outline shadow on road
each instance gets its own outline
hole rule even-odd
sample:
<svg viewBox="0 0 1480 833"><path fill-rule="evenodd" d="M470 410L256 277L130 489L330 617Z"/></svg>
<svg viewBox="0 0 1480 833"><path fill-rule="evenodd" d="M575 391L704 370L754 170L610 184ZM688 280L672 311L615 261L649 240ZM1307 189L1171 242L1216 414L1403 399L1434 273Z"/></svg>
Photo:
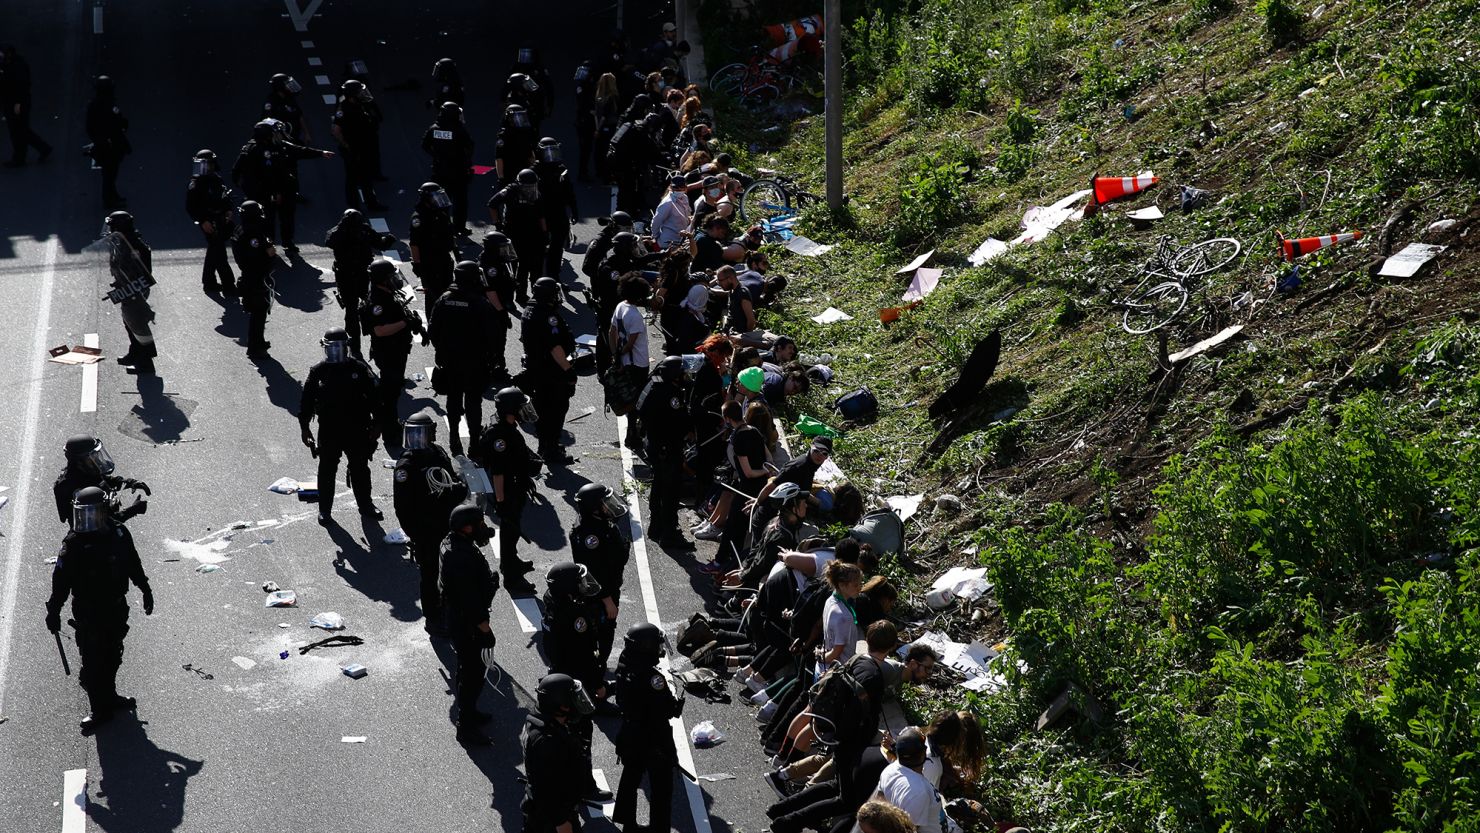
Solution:
<svg viewBox="0 0 1480 833"><path fill-rule="evenodd" d="M187 782L203 768L204 763L157 747L147 736L144 723L131 714L119 715L97 735L98 770L101 774L97 793L103 804L88 798L87 815L103 831L174 831L182 823Z"/></svg>
<svg viewBox="0 0 1480 833"><path fill-rule="evenodd" d="M370 599L389 604L392 617L400 621L411 622L420 620L418 572L415 564L381 543L384 533L379 523L366 519L360 525L363 536L358 537L340 525L339 517L353 524L351 518L360 519L351 500L346 500L339 507L339 514L324 528L337 549L333 563L336 574L349 585Z"/></svg>

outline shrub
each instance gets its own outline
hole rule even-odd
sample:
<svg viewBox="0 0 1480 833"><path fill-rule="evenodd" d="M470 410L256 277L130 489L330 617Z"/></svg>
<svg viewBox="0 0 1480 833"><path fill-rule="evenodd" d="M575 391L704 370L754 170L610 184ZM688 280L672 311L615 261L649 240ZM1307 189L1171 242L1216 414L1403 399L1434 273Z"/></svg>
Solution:
<svg viewBox="0 0 1480 833"><path fill-rule="evenodd" d="M1279 48L1296 42L1301 38L1304 16L1292 6L1289 0L1259 0L1256 6L1257 13L1262 17L1265 37L1274 47Z"/></svg>
<svg viewBox="0 0 1480 833"><path fill-rule="evenodd" d="M963 216L965 203L965 177L969 170L968 166L953 159L932 155L918 159L913 170L908 173L899 194L900 210L892 226L892 235L897 245L905 246L927 238L953 223Z"/></svg>

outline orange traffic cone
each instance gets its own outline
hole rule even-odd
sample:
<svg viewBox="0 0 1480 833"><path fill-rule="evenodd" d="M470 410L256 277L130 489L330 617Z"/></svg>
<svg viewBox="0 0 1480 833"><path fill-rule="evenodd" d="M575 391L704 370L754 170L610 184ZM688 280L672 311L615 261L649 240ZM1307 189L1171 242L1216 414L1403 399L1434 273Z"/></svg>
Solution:
<svg viewBox="0 0 1480 833"><path fill-rule="evenodd" d="M1351 232L1295 239L1287 239L1281 233L1277 232L1277 237L1283 258L1287 261L1291 262L1304 255L1331 246L1341 243L1354 241L1362 239L1364 233L1358 229Z"/></svg>
<svg viewBox="0 0 1480 833"><path fill-rule="evenodd" d="M1094 204L1101 205L1139 193L1159 183L1159 178L1149 174L1130 177L1102 177L1097 174L1091 178Z"/></svg>
<svg viewBox="0 0 1480 833"><path fill-rule="evenodd" d="M786 23L769 25L764 27L768 36L775 45L802 39L808 35L821 35L823 31L823 17L819 14L812 14Z"/></svg>

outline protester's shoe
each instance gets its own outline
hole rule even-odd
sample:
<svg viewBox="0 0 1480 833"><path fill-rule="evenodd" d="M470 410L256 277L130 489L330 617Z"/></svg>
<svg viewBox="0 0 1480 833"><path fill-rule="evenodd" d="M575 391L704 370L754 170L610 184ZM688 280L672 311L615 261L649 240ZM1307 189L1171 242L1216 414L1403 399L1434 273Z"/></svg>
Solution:
<svg viewBox="0 0 1480 833"><path fill-rule="evenodd" d="M719 541L723 535L723 531L719 528L712 525L707 525L693 533L695 539L709 541Z"/></svg>
<svg viewBox="0 0 1480 833"><path fill-rule="evenodd" d="M91 735L98 731L101 726L109 721L113 718L113 711L101 711L86 715L79 724L82 735Z"/></svg>
<svg viewBox="0 0 1480 833"><path fill-rule="evenodd" d="M783 800L790 796L793 791L789 789L790 779L786 778L783 771L777 770L778 771L767 772L763 777L768 786L775 792L778 798Z"/></svg>
<svg viewBox="0 0 1480 833"><path fill-rule="evenodd" d="M764 705L757 713L755 717L756 721L763 725L769 724L775 716L780 705L775 701L771 701Z"/></svg>
<svg viewBox="0 0 1480 833"><path fill-rule="evenodd" d="M752 675L745 685L754 693L762 693L768 687L769 683L757 675Z"/></svg>
<svg viewBox="0 0 1480 833"><path fill-rule="evenodd" d="M753 670L748 667L743 667L735 672L732 679L736 682L742 685L747 685L753 674Z"/></svg>
<svg viewBox="0 0 1480 833"><path fill-rule="evenodd" d="M763 689L756 692L748 698L753 705L762 706L768 705L771 699L768 692Z"/></svg>

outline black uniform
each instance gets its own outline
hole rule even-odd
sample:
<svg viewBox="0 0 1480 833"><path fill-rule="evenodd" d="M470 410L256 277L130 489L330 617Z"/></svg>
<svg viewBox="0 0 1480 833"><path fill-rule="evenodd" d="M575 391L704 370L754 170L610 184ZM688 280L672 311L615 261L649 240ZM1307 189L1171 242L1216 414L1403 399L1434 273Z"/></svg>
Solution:
<svg viewBox="0 0 1480 833"><path fill-rule="evenodd" d="M508 332L512 327L513 313L515 309L516 293L514 274L511 265L503 262L492 249L486 246L480 254L478 263L484 274L487 287L485 294L491 305L496 295L500 308L494 307L496 326L491 334L493 358L492 367L496 375L507 375L506 360L505 356Z"/></svg>
<svg viewBox="0 0 1480 833"><path fill-rule="evenodd" d="M576 194L567 169L562 162L537 162L534 168L540 179L540 204L546 227L547 245L543 263L543 270L540 276L560 277L564 252L570 237L571 226L579 220L579 209Z"/></svg>
<svg viewBox="0 0 1480 833"><path fill-rule="evenodd" d="M495 151L496 159L502 162L502 174L499 184L501 186L513 181L518 172L532 164L534 151L538 141L532 128L506 125L500 129L496 140Z"/></svg>
<svg viewBox="0 0 1480 833"><path fill-rule="evenodd" d="M0 47L0 108L7 123L12 145L12 165L24 165L28 147L35 147L41 160L45 160L54 149L30 128L32 108L31 77L28 63L10 47Z"/></svg>
<svg viewBox="0 0 1480 833"><path fill-rule="evenodd" d="M190 218L199 225L206 243L206 251L202 274L202 286L207 291L223 290L229 294L235 294L235 277L228 258L226 248L233 231L232 215L233 207L229 197L231 192L218 172L213 170L191 178L187 188L185 207Z"/></svg>
<svg viewBox="0 0 1480 833"><path fill-rule="evenodd" d="M685 439L691 430L687 393L678 385L655 377L640 408L647 460L653 471L652 489L650 499L652 521L651 532L654 538L678 532L678 500L681 487Z"/></svg>
<svg viewBox="0 0 1480 833"><path fill-rule="evenodd" d="M619 605L625 569L630 558L632 545L614 520L585 513L580 522L570 530L570 544L574 562L586 566L589 572L602 588L598 635L598 650L597 661L603 670L606 666L613 646L617 620L607 615L604 600L610 599L614 607Z"/></svg>
<svg viewBox="0 0 1480 833"><path fill-rule="evenodd" d="M644 192L645 183L653 166L668 162L658 142L643 128L641 121L623 124L612 138L613 152L615 156L613 173L618 188L617 209L625 211L635 218L650 216L651 207Z"/></svg>
<svg viewBox="0 0 1480 833"><path fill-rule="evenodd" d="M419 205L412 213L408 244L415 248L417 257L413 265L413 272L421 281L425 296L424 300L428 319L431 315L434 304L448 288L452 281L456 237L451 215L448 211L425 205Z"/></svg>
<svg viewBox="0 0 1480 833"><path fill-rule="evenodd" d="M494 646L495 638L492 632L484 633L478 625L489 620L492 602L499 587L499 579L491 570L477 542L453 530L441 543L439 588L449 631L458 661L456 676L456 699L460 721L472 718L476 711L477 702L483 688L486 666L481 655L481 649Z"/></svg>
<svg viewBox="0 0 1480 833"><path fill-rule="evenodd" d="M102 186L104 203L110 207L122 203L123 199L115 187L123 158L133 151L127 136L129 121L123 114L115 99L111 85L104 89L100 89L88 105L86 115L86 130L91 146L91 155L102 170Z"/></svg>
<svg viewBox="0 0 1480 833"><path fill-rule="evenodd" d="M616 752L623 766L616 795L613 822L618 825L635 825L635 801L643 774L647 773L650 786L650 821L645 829L670 831L674 776L678 758L669 720L682 713L682 701L674 696L666 677L658 671L654 657L627 650L621 656L616 674L616 693L624 722L616 738Z"/></svg>
<svg viewBox="0 0 1480 833"><path fill-rule="evenodd" d="M281 232L279 240L285 248L294 246L298 189L297 161L323 157L324 151L280 139L273 139L265 142L254 141L244 145L232 169L232 180L242 190L244 197L262 204L267 218L267 230L270 234L276 226Z"/></svg>
<svg viewBox="0 0 1480 833"><path fill-rule="evenodd" d="M352 352L357 356L361 355L361 303L369 293L368 267L378 252L395 246L396 241L393 235L376 231L367 224L361 225L342 222L328 232L325 244L334 254L333 270L338 300L344 311L344 325L349 338Z"/></svg>
<svg viewBox="0 0 1480 833"><path fill-rule="evenodd" d="M265 339L265 323L272 304L273 280L272 276L273 246L268 225L260 221L245 220L232 240L233 253L241 275L238 286L241 304L248 315L247 351L249 355L264 355L270 345Z"/></svg>
<svg viewBox="0 0 1480 833"><path fill-rule="evenodd" d="M427 129L422 139L422 147L431 157L432 179L444 188L452 201L453 222L455 230L466 229L468 202L468 188L472 175L471 168L475 143L465 125L460 121L448 123L440 119Z"/></svg>
<svg viewBox="0 0 1480 833"><path fill-rule="evenodd" d="M111 237L110 254L111 289L107 295L108 299L119 306L119 311L130 345L127 353L120 361L152 372L153 360L158 354L152 330L155 314L149 303L150 287L156 283L152 275L152 251L135 229L117 234L123 241Z"/></svg>
<svg viewBox="0 0 1480 833"><path fill-rule="evenodd" d="M470 437L477 436L482 429L483 394L489 385L493 366L502 363L502 336L507 327L482 291L455 285L436 301L431 320L436 365L434 383L435 391L447 396L447 418L452 435L449 441L457 454L463 451L457 430L461 419L466 415Z"/></svg>
<svg viewBox="0 0 1480 833"><path fill-rule="evenodd" d="M143 593L145 614L153 611L152 592L131 535L123 525L109 520L99 530L85 533L71 532L64 539L53 570L51 595L46 604L49 630L59 631L61 610L69 595L72 599L72 613L80 659L78 681L87 694L93 718L104 718L124 704L116 691L116 676L121 664L129 611L126 595L130 581Z"/></svg>
<svg viewBox="0 0 1480 833"><path fill-rule="evenodd" d="M376 425L385 437L394 437L399 428L398 403L404 389L406 367L414 336L425 330L418 314L411 310L401 295L395 291L372 285L368 296L359 305L360 322L370 341L370 357L379 373L376 415ZM391 325L403 321L407 325L396 332L383 336L374 334L377 327Z"/></svg>
<svg viewBox="0 0 1480 833"><path fill-rule="evenodd" d="M123 488L136 485L137 481L126 479L116 475L104 475L96 471L76 468L68 464L62 470L53 484L53 490L60 521L71 526L73 519L73 498L79 490L89 487L96 487L111 495ZM123 518L115 516L121 522Z"/></svg>
<svg viewBox="0 0 1480 833"><path fill-rule="evenodd" d="M358 505L362 511L372 510L370 473L368 464L376 443L375 411L377 402L375 374L363 360L348 355L343 362L321 361L310 370L303 389L298 417L302 431L306 434L311 430L311 420L318 415L317 462L320 515L329 513L333 505L340 455L346 457L349 479Z"/></svg>
<svg viewBox="0 0 1480 833"><path fill-rule="evenodd" d="M260 113L262 119L275 119L285 123L288 127L290 138L295 142L301 141L304 135L304 114L295 94L283 89L272 89Z"/></svg>
<svg viewBox="0 0 1480 833"><path fill-rule="evenodd" d="M531 396L538 415L535 433L542 453L561 453L560 445L561 433L577 381L575 371L561 369L552 356L552 349L562 347L568 360L574 353L574 335L555 304L532 304L524 308L521 324L521 338L525 353L525 369L533 379Z"/></svg>
<svg viewBox="0 0 1480 833"><path fill-rule="evenodd" d="M591 163L598 125L595 112L595 89L598 80L592 62L588 60L580 65L575 72L574 79L576 114L576 131L578 139L578 176L583 181L590 179Z"/></svg>
<svg viewBox="0 0 1480 833"><path fill-rule="evenodd" d="M427 448L405 450L397 460L393 476L393 495L396 518L409 539L410 552L420 568L420 587L423 615L429 627L442 624L442 605L438 586L441 541L449 534L449 514L468 497L467 487L455 471L452 460L440 446L431 443Z"/></svg>
<svg viewBox="0 0 1480 833"><path fill-rule="evenodd" d="M498 213L497 227L511 239L519 258L515 275L516 296L521 304L525 302L530 284L541 276L549 231L544 224L545 213L541 198L529 198L521 185L516 182L503 187L490 198L487 205L490 210Z"/></svg>
<svg viewBox="0 0 1480 833"><path fill-rule="evenodd" d="M544 714L531 714L526 719L523 747L526 776L525 797L522 804L523 822L522 828L525 833L552 833L559 825L570 823L572 831L580 831L581 825L578 811L584 792L585 781L571 775L584 769L589 775L589 764L581 749L580 740L570 726Z"/></svg>
<svg viewBox="0 0 1480 833"><path fill-rule="evenodd" d="M605 667L597 662L599 643L599 624L603 614L602 606L597 599L558 597L547 591L543 598L543 646L550 673L564 673L579 682L594 698L605 685ZM583 785L582 795L594 792L596 787L591 770L591 757L593 722L589 716L572 715L568 727L578 742L583 764L566 777Z"/></svg>
<svg viewBox="0 0 1480 833"><path fill-rule="evenodd" d="M339 129L340 152L345 168L345 199L347 207L359 207L362 195L367 208L375 209L380 207L374 188L375 167L378 150L378 134L381 120L379 109L368 102L346 97L340 102L331 122Z"/></svg>
<svg viewBox="0 0 1480 833"><path fill-rule="evenodd" d="M525 571L518 563L517 547L522 534L522 512L534 487L533 477L539 472L540 462L530 452L519 427L498 419L485 429L478 442L474 457L484 468L491 481L496 474L504 477L504 500L495 504L495 511L500 521L500 571L510 578L521 577Z"/></svg>

